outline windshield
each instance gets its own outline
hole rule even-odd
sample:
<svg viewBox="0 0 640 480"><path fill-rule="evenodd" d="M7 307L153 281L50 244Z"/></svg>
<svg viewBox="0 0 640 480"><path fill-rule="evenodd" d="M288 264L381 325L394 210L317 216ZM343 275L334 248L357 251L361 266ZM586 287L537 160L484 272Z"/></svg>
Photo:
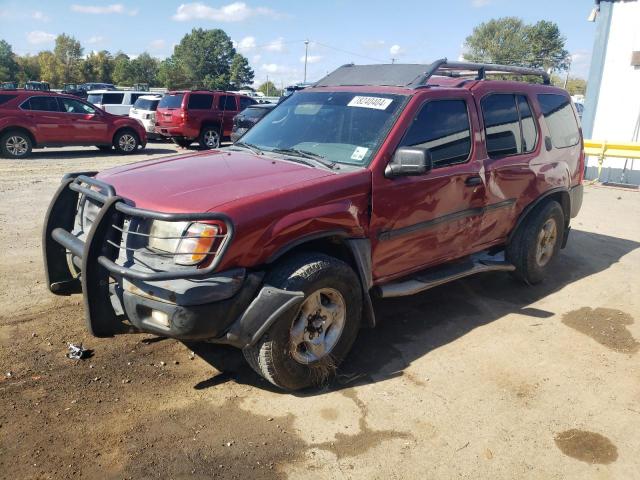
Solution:
<svg viewBox="0 0 640 480"><path fill-rule="evenodd" d="M142 110L152 111L156 111L159 101L160 100L155 100L139 98L134 104L134 108Z"/></svg>
<svg viewBox="0 0 640 480"><path fill-rule="evenodd" d="M184 94L170 94L163 97L160 101L158 108L180 108L181 106Z"/></svg>
<svg viewBox="0 0 640 480"><path fill-rule="evenodd" d="M323 157L333 162L363 166L367 165L390 129L400 108L406 97L402 95L380 94L364 94L349 92L297 92L267 115L242 138L242 142L266 151L283 150L294 150L306 152Z"/></svg>

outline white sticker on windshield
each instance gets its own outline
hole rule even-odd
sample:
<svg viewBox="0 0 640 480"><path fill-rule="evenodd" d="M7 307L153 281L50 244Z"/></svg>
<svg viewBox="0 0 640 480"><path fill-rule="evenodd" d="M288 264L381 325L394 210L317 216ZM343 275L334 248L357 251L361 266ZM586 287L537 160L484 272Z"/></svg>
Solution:
<svg viewBox="0 0 640 480"><path fill-rule="evenodd" d="M351 156L351 159L354 160L359 161L363 160L367 153L369 149L364 147L356 147L356 148Z"/></svg>
<svg viewBox="0 0 640 480"><path fill-rule="evenodd" d="M355 107L369 108L373 109L384 110L392 103L393 99L378 97L359 96L355 96L348 104L348 106Z"/></svg>

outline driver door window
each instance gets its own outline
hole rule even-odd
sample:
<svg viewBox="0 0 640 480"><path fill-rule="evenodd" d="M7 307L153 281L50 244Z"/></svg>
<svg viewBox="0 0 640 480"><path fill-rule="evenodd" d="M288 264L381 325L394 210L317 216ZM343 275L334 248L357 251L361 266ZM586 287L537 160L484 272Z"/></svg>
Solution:
<svg viewBox="0 0 640 480"><path fill-rule="evenodd" d="M65 98L58 98L61 105L61 110L66 113L80 114L87 115L92 115L96 113L94 108L82 102L73 99Z"/></svg>

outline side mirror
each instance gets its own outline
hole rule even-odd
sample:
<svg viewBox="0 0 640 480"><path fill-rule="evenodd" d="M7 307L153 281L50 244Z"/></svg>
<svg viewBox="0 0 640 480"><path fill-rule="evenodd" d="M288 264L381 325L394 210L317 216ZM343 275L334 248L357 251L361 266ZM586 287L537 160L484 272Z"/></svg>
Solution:
<svg viewBox="0 0 640 480"><path fill-rule="evenodd" d="M402 176L412 176L425 174L432 169L432 161L429 149L409 147L400 147L395 153L391 161L387 166L385 170L385 177L392 178Z"/></svg>

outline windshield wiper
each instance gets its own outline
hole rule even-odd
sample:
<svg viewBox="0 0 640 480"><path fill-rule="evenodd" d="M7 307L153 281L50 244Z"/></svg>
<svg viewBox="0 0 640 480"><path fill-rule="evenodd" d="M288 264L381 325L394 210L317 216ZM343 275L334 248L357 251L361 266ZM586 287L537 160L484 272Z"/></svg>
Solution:
<svg viewBox="0 0 640 480"><path fill-rule="evenodd" d="M250 150L251 151L257 155L262 155L263 153L261 149L255 145L249 143L241 142L243 141L239 141L235 143L231 146L236 146L243 147Z"/></svg>
<svg viewBox="0 0 640 480"><path fill-rule="evenodd" d="M277 149L273 149L272 152L277 153L281 153L300 157L314 160L324 166L328 168L333 169L336 164L335 162L327 161L324 156L311 152L304 150L293 148L279 148Z"/></svg>

